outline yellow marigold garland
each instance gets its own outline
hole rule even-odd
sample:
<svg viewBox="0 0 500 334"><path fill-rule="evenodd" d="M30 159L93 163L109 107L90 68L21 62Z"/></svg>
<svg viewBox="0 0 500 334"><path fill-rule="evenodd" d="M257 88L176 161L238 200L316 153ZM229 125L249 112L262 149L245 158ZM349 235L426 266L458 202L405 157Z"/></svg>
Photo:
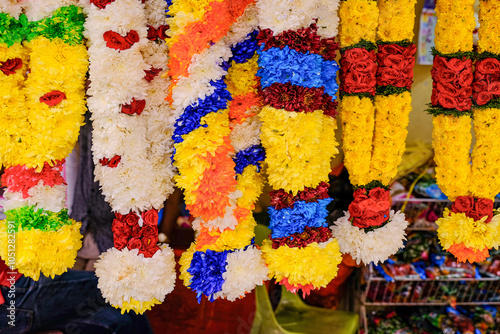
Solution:
<svg viewBox="0 0 500 334"><path fill-rule="evenodd" d="M479 21L480 19L479 40L479 52L489 52L500 56L500 34L498 34L499 28L498 19L500 16L500 5L497 1L491 0L482 0L480 2Z"/></svg>
<svg viewBox="0 0 500 334"><path fill-rule="evenodd" d="M371 179L370 171L371 163L371 157L373 146L373 133L375 122L375 110L371 99L365 97L361 98L357 96L347 96L342 99L340 106L340 113L342 117L342 134L344 158L344 162L346 167L349 171L350 182L355 185L361 185L368 184Z"/></svg>
<svg viewBox="0 0 500 334"><path fill-rule="evenodd" d="M375 99L375 133L373 137L373 148L369 180L378 180L388 186L397 173L397 168L401 161L406 145L407 127L409 123L409 114L412 110L411 105L411 93L407 91L402 93L385 96L377 95Z"/></svg>
<svg viewBox="0 0 500 334"><path fill-rule="evenodd" d="M377 1L369 0L349 0L347 1L341 1L339 12L340 21L339 38L341 47L345 47L357 44L363 40L376 43L377 22L379 11L377 4ZM363 24L358 23L363 22Z"/></svg>
<svg viewBox="0 0 500 334"><path fill-rule="evenodd" d="M445 54L450 54L458 52L472 51L473 45L473 36L471 32L474 30L475 26L474 9L473 11L474 0L437 0L435 10L438 18L435 29L435 47L438 52Z"/></svg>
<svg viewBox="0 0 500 334"><path fill-rule="evenodd" d="M378 3L379 12L378 25L378 29L377 33L380 40L385 41L392 41L392 42L404 40L412 41L414 34L415 8L416 0L380 0Z"/></svg>

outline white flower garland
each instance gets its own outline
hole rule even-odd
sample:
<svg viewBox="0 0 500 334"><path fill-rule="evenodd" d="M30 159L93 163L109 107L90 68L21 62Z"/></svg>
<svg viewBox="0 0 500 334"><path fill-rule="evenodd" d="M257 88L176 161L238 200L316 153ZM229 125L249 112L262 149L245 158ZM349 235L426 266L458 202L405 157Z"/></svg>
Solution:
<svg viewBox="0 0 500 334"><path fill-rule="evenodd" d="M93 130L93 152L96 179L100 182L106 199L117 214L128 214L131 210L141 216L141 212L162 208L165 200L173 191L173 179L174 172L170 159L173 149L172 133L175 116L164 99L162 90L170 84L162 75L168 60L166 43L147 40L147 23L156 27L164 16L166 5L164 1L152 0L144 4L139 0L116 0L101 9L91 4L86 25L86 34L89 41L90 69L89 108L92 112ZM150 258L146 258L135 249L130 250L126 247L120 251L113 248L104 253L96 264L96 274L99 278L99 286L106 300L123 311L134 310L141 313L164 300L165 295L173 290L175 283L175 264L173 250L164 245ZM126 37L132 30L137 32L140 39L124 50L109 48L103 36L109 30ZM139 114L128 115L121 112L122 105L130 104L134 100L145 100L145 109ZM146 72L154 68L161 70L149 83L145 78ZM107 166L101 161L120 156L120 162L114 167ZM142 218L138 223L142 227Z"/></svg>
<svg viewBox="0 0 500 334"><path fill-rule="evenodd" d="M365 264L372 262L376 263L384 261L390 256L394 254L401 248L403 248L403 241L406 240L405 235L405 230L408 225L404 214L399 211L395 213L392 209L390 212L390 218L386 225L369 232L364 233L364 230L352 225L349 212L345 212L345 215L337 220L330 228L334 236L338 241L341 252L345 254L349 253L358 265L361 261Z"/></svg>

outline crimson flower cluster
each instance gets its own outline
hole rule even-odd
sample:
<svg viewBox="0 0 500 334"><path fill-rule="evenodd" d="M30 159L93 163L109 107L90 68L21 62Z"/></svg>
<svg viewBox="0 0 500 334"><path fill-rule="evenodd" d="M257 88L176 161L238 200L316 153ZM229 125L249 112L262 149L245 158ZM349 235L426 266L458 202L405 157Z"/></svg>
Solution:
<svg viewBox="0 0 500 334"><path fill-rule="evenodd" d="M302 86L293 85L290 83L280 84L282 83L274 83L260 91L263 97L264 103L278 109L283 109L289 111L309 113L318 110L323 110L323 114L335 117L337 114L336 108L338 104L332 97L324 92L324 87L318 88L310 88Z"/></svg>
<svg viewBox="0 0 500 334"><path fill-rule="evenodd" d="M309 52L315 54L321 55L326 60L336 60L336 51L339 50L339 45L336 43L334 38L322 39L317 33L317 28L316 24L312 24L308 27L299 29L300 30L291 30L285 31L281 34L274 36L272 29L265 29L260 31L257 37L259 46L265 45L263 51L267 51L271 48L276 47L282 49L286 46L301 53Z"/></svg>
<svg viewBox="0 0 500 334"><path fill-rule="evenodd" d="M345 50L341 55L340 66L341 67L340 74L340 86L341 92L349 94L370 93L373 97L376 93L377 58L374 50L367 50L363 48L353 48Z"/></svg>
<svg viewBox="0 0 500 334"><path fill-rule="evenodd" d="M121 156L119 155L115 155L114 157L110 159L105 157L100 159L99 161L101 164L101 165L113 168L117 167L121 160Z"/></svg>
<svg viewBox="0 0 500 334"><path fill-rule="evenodd" d="M122 105L121 110L122 113L130 115L136 114L139 115L144 111L146 105L146 101L144 100L136 100L134 97L131 102L132 103Z"/></svg>
<svg viewBox="0 0 500 334"><path fill-rule="evenodd" d="M378 45L378 51L377 56L378 60L377 77L377 86L391 86L410 89L413 82L413 68L415 64L415 58L416 48L415 43L405 47L395 44Z"/></svg>
<svg viewBox="0 0 500 334"><path fill-rule="evenodd" d="M157 28L152 27L154 26L148 25L147 28L148 26L147 38L152 41L156 41L159 38L163 40L165 40L168 36L167 37L166 32L170 27L167 25L161 25Z"/></svg>
<svg viewBox="0 0 500 334"><path fill-rule="evenodd" d="M473 90L473 99L477 105L485 105L492 99L496 99L500 97L500 60L493 58L486 58L477 61L475 64L474 81L472 86Z"/></svg>
<svg viewBox="0 0 500 334"><path fill-rule="evenodd" d="M361 228L377 227L380 226L389 220L390 206L390 191L380 187L376 187L368 191L366 189L362 188L357 189L354 193L354 199L348 208L353 226Z"/></svg>
<svg viewBox="0 0 500 334"><path fill-rule="evenodd" d="M307 225L302 233L295 233L290 235L286 237L272 239L272 246L274 250L285 245L292 248L301 248L306 247L310 244L314 242L320 243L328 241L332 237L332 233L330 229L326 227L320 227L312 228Z"/></svg>
<svg viewBox="0 0 500 334"><path fill-rule="evenodd" d="M493 214L494 205L492 200L488 199L480 198L476 199L470 196L458 196L453 204L451 211L455 213L465 213L467 217L469 217L477 221L486 216L488 217L485 222L488 223L492 220Z"/></svg>
<svg viewBox="0 0 500 334"><path fill-rule="evenodd" d="M457 58L447 58L437 55L434 58L433 67L431 71L433 82L433 88L431 98L432 106L450 109L455 109L459 111L466 111L471 109L472 103L471 97L472 93L472 84L473 80L472 65L472 60L465 58L461 59Z"/></svg>
<svg viewBox="0 0 500 334"><path fill-rule="evenodd" d="M293 208L296 201L300 201L311 202L315 202L319 200L328 198L328 190L329 184L325 182L321 182L316 188L305 187L304 191L301 191L295 196L288 192L286 192L282 189L276 190L270 192L271 200L271 204L276 210L280 210L286 208Z"/></svg>
<svg viewBox="0 0 500 334"><path fill-rule="evenodd" d="M152 209L142 213L143 224L141 228L139 225L139 216L134 212L124 215L117 213L112 225L112 229L114 237L114 247L120 250L126 247L130 250L134 249L138 249L140 254L144 254L145 257L151 257L160 249L158 245L158 229L157 225L158 219L158 213L156 209Z"/></svg>

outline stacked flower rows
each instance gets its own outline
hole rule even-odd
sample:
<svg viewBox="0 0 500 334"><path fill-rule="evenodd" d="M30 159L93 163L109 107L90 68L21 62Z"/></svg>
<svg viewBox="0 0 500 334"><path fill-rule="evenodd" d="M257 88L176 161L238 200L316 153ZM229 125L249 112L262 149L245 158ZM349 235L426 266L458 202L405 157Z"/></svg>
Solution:
<svg viewBox="0 0 500 334"><path fill-rule="evenodd" d="M404 152L411 101L410 89L413 81L413 70L416 47L412 44L415 0L395 1L382 0L378 2L370 0L348 0L342 2L340 11L341 27L341 112L343 127L343 146L346 166L349 171L351 183L355 186L354 199L349 208L349 212L338 220L332 228L343 253L349 253L359 263L365 263L383 261L402 247L407 224L404 214L390 210L390 200L389 185L397 173L397 168Z"/></svg>
<svg viewBox="0 0 500 334"><path fill-rule="evenodd" d="M118 0L92 0L86 25L86 32L89 43L90 69L89 108L92 113L93 129L93 154L96 178L100 183L104 194L116 216L113 223L114 247L103 254L95 266L102 294L110 304L125 311L133 310L141 313L164 300L165 295L172 291L175 283L175 265L173 251L166 245L158 246L158 213L167 197L173 190L173 168L170 163L170 156L173 150L171 139L175 117L163 97L163 90L169 83L160 76L166 72L167 46L161 38L166 28L163 24L166 5L164 1Z"/></svg>
<svg viewBox="0 0 500 334"><path fill-rule="evenodd" d="M438 184L443 191L454 203L451 211L446 210L443 218L438 220L438 236L443 247L456 256L459 261L481 261L489 257L489 248L498 248L500 244L499 217L494 210L493 199L500 190L500 180L498 176L498 169L500 162L498 108L498 101L500 70L500 45L495 26L500 12L500 6L493 1L480 1L480 26L479 54L474 56L472 33L475 27L473 1L467 0L455 1L441 0L436 7L438 18L435 34L436 48L432 72L433 88L430 113L434 115L433 145L435 150L436 174ZM471 131L471 116L473 116L474 130L476 141L472 153L472 164L469 152L472 140ZM458 26L450 23L459 18L462 23ZM473 72L473 58L476 56L477 60Z"/></svg>
<svg viewBox="0 0 500 334"><path fill-rule="evenodd" d="M198 232L196 240L181 258L181 278L186 286L196 291L199 301L203 294L211 300L222 298L233 300L240 298L267 279L267 269L262 259L260 250L251 244L254 234L255 221L251 211L262 190L263 182L259 173L264 154L259 142L260 124L255 116L259 110L260 101L257 92L258 82L255 77L257 70L255 30L257 26L254 6L246 1L211 1L207 4L192 4L187 1L174 1L169 11L173 18L168 21L173 34L169 42L171 46L170 75L174 78L169 97L173 107L183 111L176 121L174 135L175 146L174 165L178 168L177 185L183 189L187 208L194 217L193 227ZM184 20L185 13L194 13L195 20L189 23ZM221 29L205 29L209 26L215 26Z"/></svg>
<svg viewBox="0 0 500 334"><path fill-rule="evenodd" d="M335 136L336 123L335 96L337 91L336 74L339 68L335 60L338 45L334 42L337 31L337 16L338 1L312 1L290 7L289 3L280 1L258 0L260 33L259 37L259 75L265 105L260 114L263 125L261 139L266 152L266 162L268 166L269 183L275 190L271 192L270 225L272 232L270 240L265 240L262 249L271 276L290 291L296 292L300 288L305 295L311 290L326 286L336 275L341 258L337 241L333 239L326 222L328 204L332 201L327 195L331 158L338 152Z"/></svg>
<svg viewBox="0 0 500 334"><path fill-rule="evenodd" d="M9 240L15 240L15 263L9 262L22 273L38 281L39 275L52 276L61 274L74 265L77 250L81 247L80 223L69 219L65 203L66 185L62 175L62 164L75 145L86 108L85 103L85 77L88 66L86 46L82 44L84 16L81 8L73 5L64 6L68 1L52 1L45 6L37 2L28 2L23 9L27 15L20 14L21 8L16 5L8 6L9 12L0 14L0 30L2 34L0 42L0 116L3 129L0 139L0 165L7 167L1 181L6 188L4 208L8 219L1 222L0 233L1 245L0 256L7 261Z"/></svg>

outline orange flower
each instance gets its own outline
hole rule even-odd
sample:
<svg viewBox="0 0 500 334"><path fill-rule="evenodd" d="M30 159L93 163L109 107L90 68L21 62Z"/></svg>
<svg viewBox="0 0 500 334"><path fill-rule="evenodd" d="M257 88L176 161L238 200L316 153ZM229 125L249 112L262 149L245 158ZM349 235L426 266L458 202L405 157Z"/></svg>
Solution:
<svg viewBox="0 0 500 334"><path fill-rule="evenodd" d="M261 106L261 100L258 94L254 92L250 92L245 95L239 96L234 97L229 106L229 118L232 125L240 124L244 122L247 118L252 117L256 115L255 113L248 111L254 106Z"/></svg>
<svg viewBox="0 0 500 334"><path fill-rule="evenodd" d="M467 247L462 243L458 244L453 244L447 251L453 254L457 258L459 262L464 262L469 261L470 263L479 262L486 260L489 256L488 248L485 247L481 250L476 250L472 248Z"/></svg>

